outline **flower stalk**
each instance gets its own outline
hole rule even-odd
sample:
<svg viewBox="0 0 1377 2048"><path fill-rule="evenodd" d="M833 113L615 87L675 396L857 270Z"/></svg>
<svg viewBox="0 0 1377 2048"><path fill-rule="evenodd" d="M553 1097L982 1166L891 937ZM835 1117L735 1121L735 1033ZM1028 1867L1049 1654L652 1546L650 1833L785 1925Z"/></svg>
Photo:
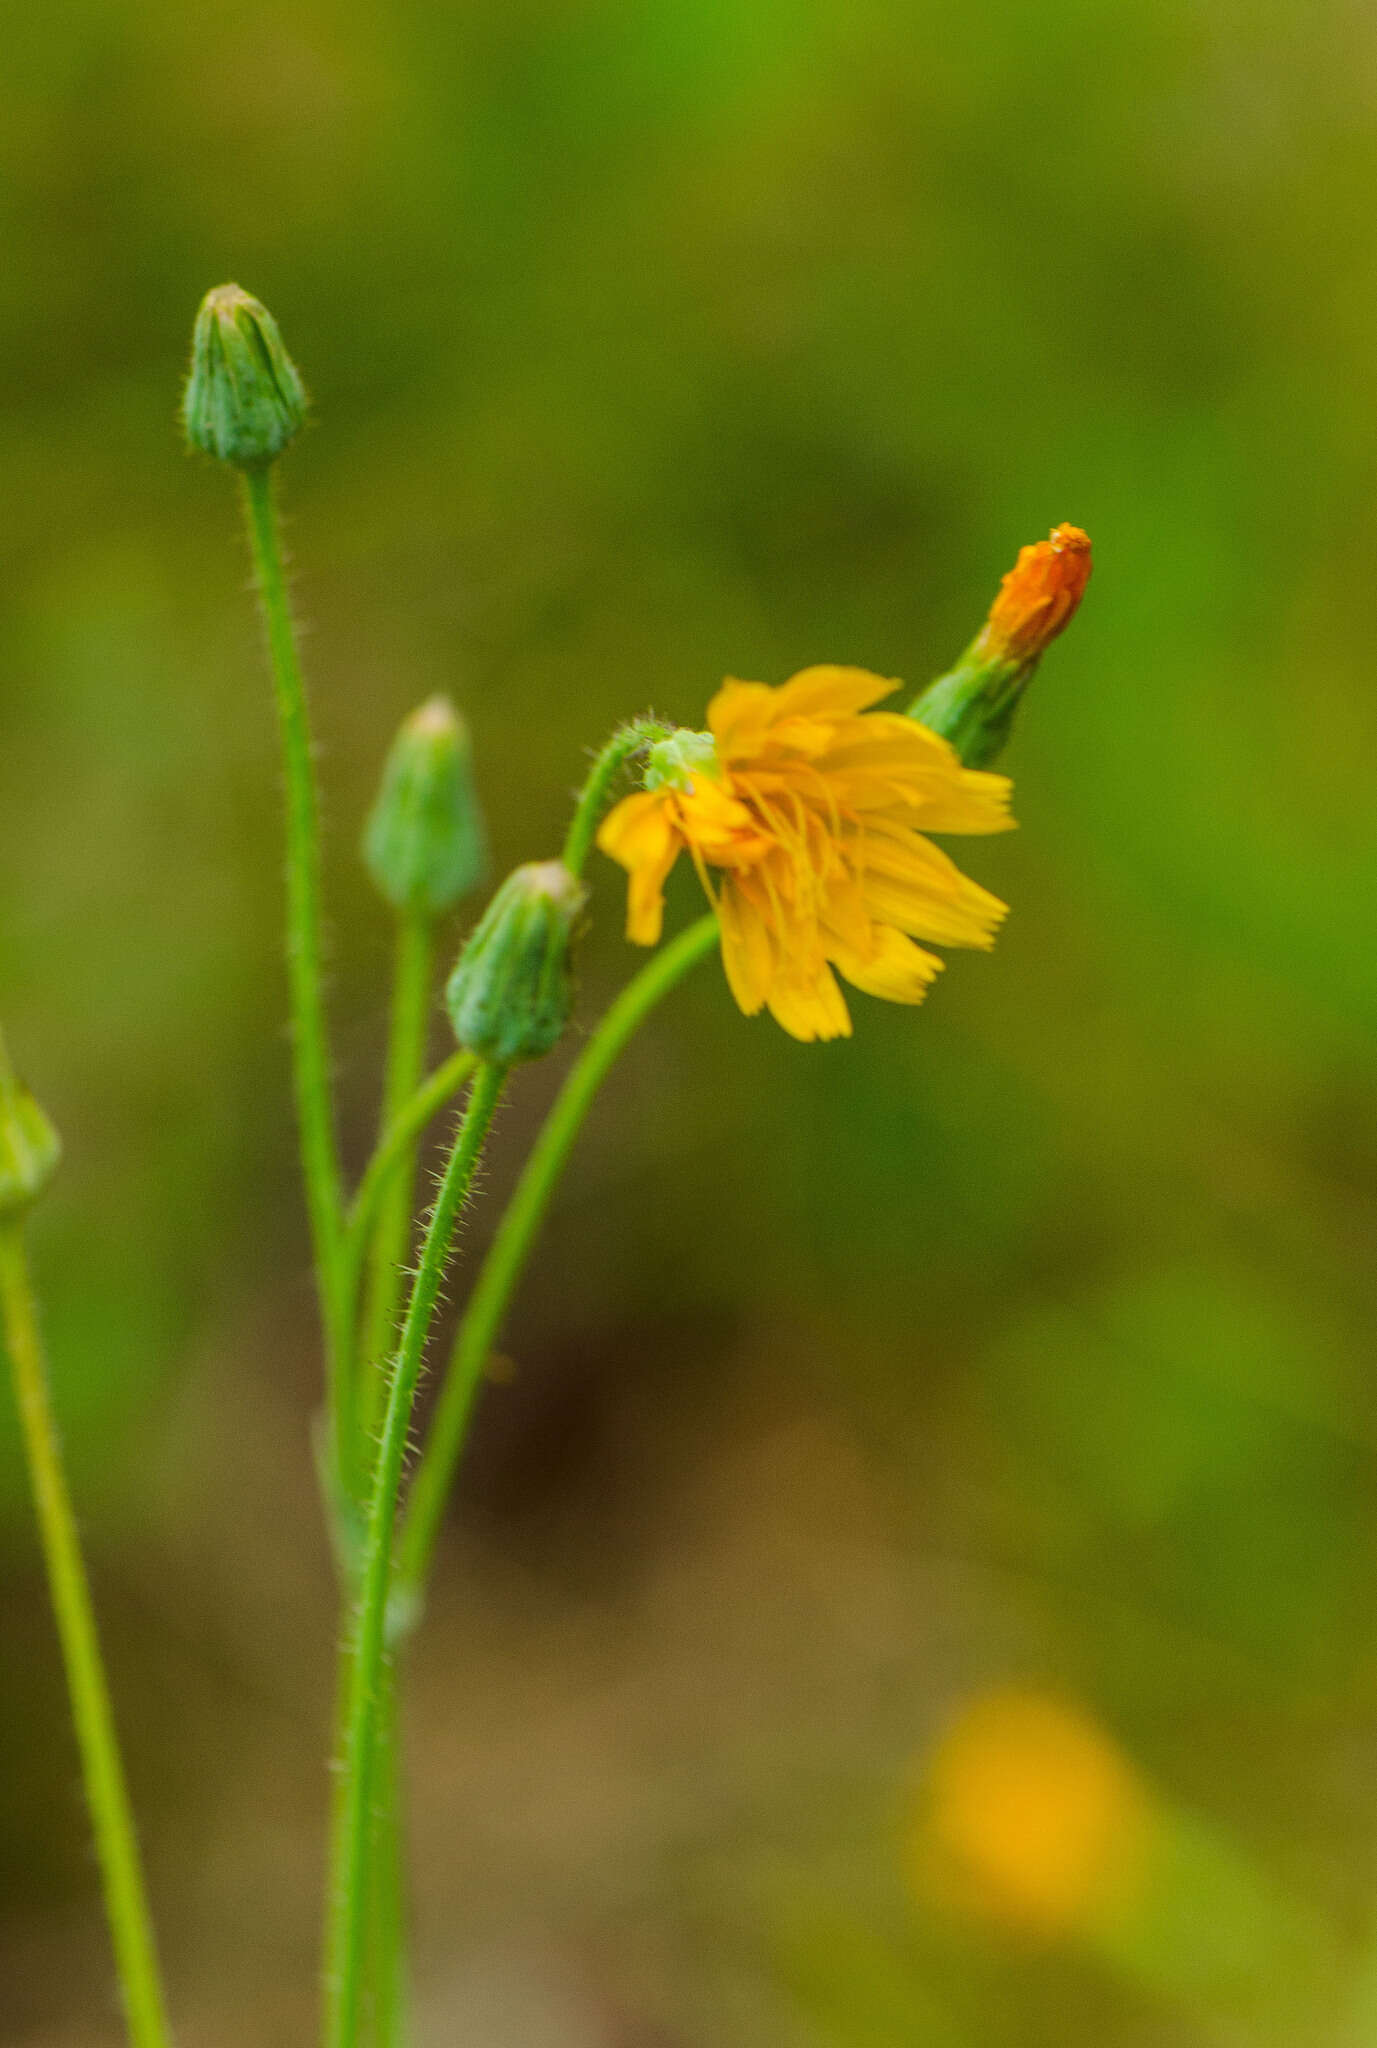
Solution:
<svg viewBox="0 0 1377 2048"><path fill-rule="evenodd" d="M461 1047L419 1086L383 1134L361 1178L346 1217L342 1256L342 1290L346 1314L351 1324L357 1308L364 1264L380 1204L401 1161L410 1153L424 1129L466 1083L476 1063L474 1054Z"/></svg>
<svg viewBox="0 0 1377 2048"><path fill-rule="evenodd" d="M0 1222L0 1309L53 1608L59 1635L129 2038L134 2048L169 2048L171 2039L137 1841L90 1594L48 1390L45 1364L20 1222L10 1219Z"/></svg>
<svg viewBox="0 0 1377 2048"><path fill-rule="evenodd" d="M401 1276L411 1238L417 1148L415 1140L395 1153L393 1163L380 1191L368 1259L367 1303L362 1323L357 1427L365 1442L371 1436L385 1391L385 1364L394 1344L403 1281ZM392 1000L381 1117L381 1136L384 1140L421 1084L428 1032L434 957L434 924L423 911L402 911L397 916Z"/></svg>
<svg viewBox="0 0 1377 2048"><path fill-rule="evenodd" d="M575 877L582 874L599 822L621 769L638 753L672 736L675 727L650 717L638 717L617 730L597 754L578 797L562 853L563 864Z"/></svg>
<svg viewBox="0 0 1377 2048"><path fill-rule="evenodd" d="M348 1350L342 1283L342 1184L333 1111L331 1068L324 1004L318 808L306 698L289 605L271 469L262 466L242 472L243 505L279 711L286 794L287 957L292 1019L293 1064L302 1169L310 1223L325 1349L329 1441L325 1453L337 1513L358 1497L353 1361Z"/></svg>
<svg viewBox="0 0 1377 2048"><path fill-rule="evenodd" d="M393 1538L412 1412L429 1332L459 1217L473 1181L505 1079L503 1069L484 1062L478 1069L429 1221L391 1374L381 1437L371 1483L355 1621L341 1652L341 1678L345 1701L341 1788L335 1807L327 1930L325 2048L355 2048L358 2037L370 1910L380 1714L384 1700L388 1597L393 1567Z"/></svg>

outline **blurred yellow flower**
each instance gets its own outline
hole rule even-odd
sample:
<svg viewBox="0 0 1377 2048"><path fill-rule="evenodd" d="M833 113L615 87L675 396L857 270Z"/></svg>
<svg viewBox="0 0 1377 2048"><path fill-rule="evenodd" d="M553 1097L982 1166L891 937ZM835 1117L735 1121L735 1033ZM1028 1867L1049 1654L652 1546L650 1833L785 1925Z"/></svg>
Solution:
<svg viewBox="0 0 1377 2048"><path fill-rule="evenodd" d="M922 1892L970 1914L1040 1938L1098 1932L1123 1920L1141 1903L1159 1822L1151 1797L1129 1761L1107 1735L1079 1711L1036 1693L1008 1689L968 1701L941 1737L928 1765L911 1839L914 1879Z"/></svg>
<svg viewBox="0 0 1377 2048"><path fill-rule="evenodd" d="M987 833L1010 828L1008 779L965 769L948 743L907 716L869 710L897 685L863 670L819 665L776 688L729 679L708 706L709 735L686 735L659 785L624 799L604 820L597 843L629 872L627 936L649 946L661 936L664 879L686 848L719 915L724 966L733 995L747 1016L766 1007L787 1032L803 1041L850 1035L850 1017L832 968L864 992L902 1003L918 1003L943 963L913 940L987 948L1006 907L967 877L922 832Z"/></svg>

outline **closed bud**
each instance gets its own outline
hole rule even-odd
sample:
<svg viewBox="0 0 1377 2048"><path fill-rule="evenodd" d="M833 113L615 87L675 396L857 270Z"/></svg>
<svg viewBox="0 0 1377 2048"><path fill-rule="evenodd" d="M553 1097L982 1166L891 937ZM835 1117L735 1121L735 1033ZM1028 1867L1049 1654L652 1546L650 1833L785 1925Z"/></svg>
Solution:
<svg viewBox="0 0 1377 2048"><path fill-rule="evenodd" d="M539 1058L553 1048L567 1027L573 1004L572 944L588 892L560 860L522 865L503 882L461 954L446 989L447 1006L458 1042L485 1060L501 1066Z"/></svg>
<svg viewBox="0 0 1377 2048"><path fill-rule="evenodd" d="M437 695L411 714L402 725L387 758L377 799L366 823L362 857L379 891L397 910L434 917L452 908L482 880L486 865L485 834L473 779L468 731L462 719L446 698Z"/></svg>
<svg viewBox="0 0 1377 2048"><path fill-rule="evenodd" d="M299 374L284 347L276 322L261 303L232 283L209 291L198 310L193 337L191 368L183 397L182 418L187 439L193 447L217 459L249 470L272 463L305 423L306 397Z"/></svg>
<svg viewBox="0 0 1377 2048"><path fill-rule="evenodd" d="M14 1218L26 1210L43 1190L58 1164L61 1148L57 1133L38 1104L11 1072L3 1043L0 1039L0 1223Z"/></svg>
<svg viewBox="0 0 1377 2048"><path fill-rule="evenodd" d="M1029 659L1037 657L1069 623L1078 607L1092 571L1092 554L1089 536L1077 526L1063 524L1053 529L1047 541L1023 547L1012 570L1006 575L975 646L989 658Z"/></svg>
<svg viewBox="0 0 1377 2048"><path fill-rule="evenodd" d="M1093 570L1089 535L1075 525L1063 524L1053 529L1047 541L1021 548L1015 567L1005 577L984 626L953 670L933 683L909 708L909 715L947 739L967 767L982 768L993 761L1007 742L1019 702L1047 646L1071 623Z"/></svg>

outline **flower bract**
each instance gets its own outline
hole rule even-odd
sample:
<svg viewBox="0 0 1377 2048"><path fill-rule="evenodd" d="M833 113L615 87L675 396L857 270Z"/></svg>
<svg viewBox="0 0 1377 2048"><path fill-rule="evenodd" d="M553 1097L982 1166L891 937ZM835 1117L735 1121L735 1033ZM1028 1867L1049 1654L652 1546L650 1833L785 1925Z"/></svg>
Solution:
<svg viewBox="0 0 1377 2048"><path fill-rule="evenodd" d="M898 685L861 669L818 665L776 688L729 678L707 708L713 749L681 749L678 772L659 764L655 786L625 798L604 820L597 843L629 873L627 936L649 946L661 937L664 883L680 852L688 851L719 917L724 970L739 1007L750 1016L766 1007L785 1030L803 1042L849 1035L852 1023L835 972L866 993L902 1003L919 1003L943 962L914 941L987 948L1006 907L962 873L926 833L992 833L1011 827L1005 777L964 769L949 743L906 716L871 709Z"/></svg>

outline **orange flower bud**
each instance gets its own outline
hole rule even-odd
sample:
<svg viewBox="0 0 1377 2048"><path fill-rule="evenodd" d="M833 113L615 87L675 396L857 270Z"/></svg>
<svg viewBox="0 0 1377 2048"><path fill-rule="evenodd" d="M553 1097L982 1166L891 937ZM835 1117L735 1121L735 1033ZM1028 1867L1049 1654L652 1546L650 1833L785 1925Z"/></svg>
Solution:
<svg viewBox="0 0 1377 2048"><path fill-rule="evenodd" d="M1062 524L1053 529L1047 541L1021 548L1014 568L1002 579L1001 588L975 646L979 654L991 659L1032 660L1068 625L1080 603L1092 569L1091 541L1085 531L1073 525Z"/></svg>

